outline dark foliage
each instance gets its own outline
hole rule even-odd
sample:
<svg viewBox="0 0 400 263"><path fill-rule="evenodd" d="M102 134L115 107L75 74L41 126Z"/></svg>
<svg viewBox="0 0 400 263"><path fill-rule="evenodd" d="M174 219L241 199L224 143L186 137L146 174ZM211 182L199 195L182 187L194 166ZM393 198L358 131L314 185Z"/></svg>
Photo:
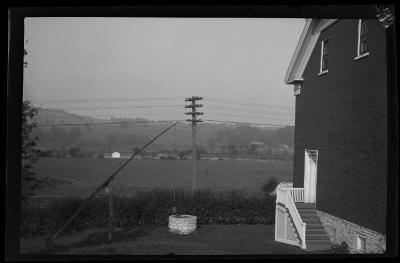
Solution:
<svg viewBox="0 0 400 263"><path fill-rule="evenodd" d="M262 189L264 193L269 194L275 189L278 184L279 183L275 177L271 177L273 178L270 178L268 182L262 187Z"/></svg>
<svg viewBox="0 0 400 263"><path fill-rule="evenodd" d="M80 149L78 148L70 148L68 152L71 157L78 157L80 152Z"/></svg>
<svg viewBox="0 0 400 263"><path fill-rule="evenodd" d="M198 216L197 222L199 225L216 224L274 224L274 209L275 199L268 196L250 196L238 191L216 193L204 190L195 192L193 197L190 192L179 190L157 189L152 191L139 193L134 197L114 197L114 224L118 227L129 227L137 225L167 225L169 214L189 214ZM31 207L23 210L21 232L22 236L33 236L50 234L57 230L79 206L83 203L83 199L75 198L54 201L44 208ZM108 201L105 197L93 200L73 222L66 231L66 233L92 227L107 227Z"/></svg>
<svg viewBox="0 0 400 263"><path fill-rule="evenodd" d="M333 254L348 254L350 253L348 248L348 244L345 242L340 243L342 244L337 244L333 245L333 246L330 252Z"/></svg>
<svg viewBox="0 0 400 263"><path fill-rule="evenodd" d="M267 146L276 146L280 144L285 144L293 147L294 141L294 127L287 126L274 131L270 130L265 130L250 126L251 125L239 125L237 126L229 127L221 129L212 137L208 138L208 144L210 148L218 142L224 145L232 145L236 146L241 145L249 145L253 141L260 141L264 142ZM236 149L231 148L231 151Z"/></svg>
<svg viewBox="0 0 400 263"><path fill-rule="evenodd" d="M37 160L37 151L33 148L36 144L37 138L32 138L32 130L37 126L35 120L37 113L37 109L33 107L29 101L24 101L22 111L22 146L21 159L22 163L21 170L21 198L23 202L27 200L40 185L40 180L35 177L35 173L33 171L33 165Z"/></svg>

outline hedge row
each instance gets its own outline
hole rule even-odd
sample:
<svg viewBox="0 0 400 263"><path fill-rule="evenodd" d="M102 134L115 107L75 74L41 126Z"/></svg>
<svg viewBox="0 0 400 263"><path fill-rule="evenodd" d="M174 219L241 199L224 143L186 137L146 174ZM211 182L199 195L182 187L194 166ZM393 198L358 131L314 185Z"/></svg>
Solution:
<svg viewBox="0 0 400 263"><path fill-rule="evenodd" d="M114 225L120 227L129 227L143 224L168 225L168 216L172 214L189 214L198 216L197 222L199 225L214 224L273 224L275 199L267 195L248 195L241 191L224 192L196 191L194 197L188 192L180 190L156 189L151 191L138 193L135 197L114 197ZM67 198L69 199L51 201L45 208L30 207L23 208L21 220L21 235L26 236L36 236L50 234L57 230L85 200L78 198ZM72 223L65 232L66 233L92 227L106 227L108 218L108 199L103 197L94 199L90 203Z"/></svg>

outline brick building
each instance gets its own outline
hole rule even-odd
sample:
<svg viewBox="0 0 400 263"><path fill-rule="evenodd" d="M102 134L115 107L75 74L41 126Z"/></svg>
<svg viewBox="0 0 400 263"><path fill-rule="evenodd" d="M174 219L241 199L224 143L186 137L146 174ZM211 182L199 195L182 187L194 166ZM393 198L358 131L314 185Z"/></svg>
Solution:
<svg viewBox="0 0 400 263"><path fill-rule="evenodd" d="M276 240L284 242L288 240L306 248L314 247L323 249L322 243L328 245L321 230L318 235L311 234L309 227L322 228L327 235L331 244L346 242L351 253L383 253L386 248L387 143L387 76L386 53L386 30L377 20L317 19L307 19L306 25L288 69L284 83L293 85L296 98L294 165L293 187L281 187L280 197L277 197ZM292 226L292 233L286 233L287 228L283 228L283 220L285 225ZM291 214L289 201L295 204Z"/></svg>

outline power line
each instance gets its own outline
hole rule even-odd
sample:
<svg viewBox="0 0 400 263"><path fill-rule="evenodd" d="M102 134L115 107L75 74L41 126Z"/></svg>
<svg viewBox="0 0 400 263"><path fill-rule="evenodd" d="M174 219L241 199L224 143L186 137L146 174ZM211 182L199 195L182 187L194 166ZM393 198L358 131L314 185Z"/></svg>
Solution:
<svg viewBox="0 0 400 263"><path fill-rule="evenodd" d="M176 120L177 116L183 114L180 112L176 114L177 113L167 112L155 112L151 113L138 113L134 115L130 114L131 115L125 114L97 114L89 116L85 116L89 118L92 117L106 117L127 118L140 118L140 116L160 116L158 117L165 116L163 117L169 116L173 116ZM209 112L209 115L215 116L232 117L241 117L245 118L262 119L267 119L277 121L290 121L290 118L286 118L282 116L284 118L278 118L266 117L266 114L260 114L260 115L244 113L245 114L236 113L238 114L231 114L216 112Z"/></svg>
<svg viewBox="0 0 400 263"><path fill-rule="evenodd" d="M223 103L228 103L238 105L242 105L250 107L274 107L288 110L289 111L293 110L293 108L276 104L258 103L251 102L239 101L223 99L213 98L208 98L207 96L207 100L212 101Z"/></svg>
<svg viewBox="0 0 400 263"><path fill-rule="evenodd" d="M57 103L61 103L88 102L98 102L115 101L119 101L117 102L124 101L151 101L170 100L180 100L185 97L159 97L157 98L116 98L92 99L79 99L59 100L47 100L35 99L31 99L31 101L36 102L44 102Z"/></svg>
<svg viewBox="0 0 400 263"><path fill-rule="evenodd" d="M131 116L133 115L128 116L127 114L97 114L93 115L89 115L93 117L98 117L102 116L107 117L105 116L113 117L124 118L124 117L121 116L126 116L125 118L141 118L138 116ZM139 114L142 115L176 115L175 113L169 112L164 112L160 113L138 113L139 116ZM179 115L182 115L182 112L180 112Z"/></svg>
<svg viewBox="0 0 400 263"><path fill-rule="evenodd" d="M171 116L175 114L175 113L164 112L162 113L137 113L136 115L118 114L100 114L90 115L93 117L109 117L130 118L140 118L139 114L140 115L147 116L155 116L159 115L166 116ZM266 119L266 115L253 115L245 113L246 114L228 114L217 112L209 112L209 115L221 116L230 117L240 117L249 118ZM277 118L267 117L268 119L280 121L289 121L290 119L291 118L286 118L282 116L284 118Z"/></svg>
<svg viewBox="0 0 400 263"><path fill-rule="evenodd" d="M153 98L150 97L146 98L115 98L93 99L78 99L56 100L51 100L31 99L32 102L40 103L38 102L46 103L44 102L53 103L63 103L96 102L100 102L115 101L119 102L126 101L168 101L175 100L177 101L182 99L185 97L155 97ZM233 100L221 99L213 97L206 99L211 102L215 101L215 102L232 104L237 105L241 105L249 107L274 107L284 109L291 111L293 108L289 107L276 104L258 103L249 102L237 100Z"/></svg>
<svg viewBox="0 0 400 263"><path fill-rule="evenodd" d="M58 126L79 126L98 125L106 125L125 124L141 124L159 122L172 122L175 120L161 120L157 121L147 120L149 121L145 121L127 122L101 122L83 123L72 123L54 124L40 124L36 125L39 127L43 127L47 126L51 127Z"/></svg>
<svg viewBox="0 0 400 263"><path fill-rule="evenodd" d="M252 113L272 114L283 115L291 116L294 115L294 112L284 111L276 109L262 109L261 111L256 109L252 110L252 109L236 107L235 106L231 106L211 105L207 105L207 109L213 110L214 108L218 110L235 111L247 112Z"/></svg>
<svg viewBox="0 0 400 263"><path fill-rule="evenodd" d="M250 118L265 119L265 116L258 115L250 115L236 114L232 114L214 113L209 113L209 115L213 115L229 117L239 117ZM288 121L288 119L272 118L268 117L268 119L279 121Z"/></svg>
<svg viewBox="0 0 400 263"><path fill-rule="evenodd" d="M144 105L140 106L108 106L90 107L65 107L61 109L70 110L96 110L111 109L115 109L134 108L156 108L175 107L182 107L185 105Z"/></svg>
<svg viewBox="0 0 400 263"><path fill-rule="evenodd" d="M205 122L210 122L225 123L242 124L249 124L253 125L268 126L285 127L289 126L290 127L294 127L294 125L282 124L259 123L247 122L232 121L216 120L202 120Z"/></svg>
<svg viewBox="0 0 400 263"><path fill-rule="evenodd" d="M236 110L253 112L259 112L259 111L255 109L256 110L252 111L251 108L263 108L264 112L265 111L271 112L269 111L279 112L279 114L284 114L288 115L292 114L292 110L285 109L287 110L285 110L276 108L274 109L270 109L271 107L251 105L237 105L237 104L226 106L225 107L220 105L221 103L215 103L218 105L212 105L214 104L212 101L210 105L208 102L208 107L212 108L223 109ZM99 110L103 109L138 108L154 108L177 107L182 107L185 105L177 104L167 104L163 105L139 105L117 106L95 106L73 107L62 107L62 109L69 110L94 110L99 109ZM251 109L242 108L245 107L251 107L249 108ZM224 104L231 104L229 103L222 103ZM272 106L275 107L277 106Z"/></svg>
<svg viewBox="0 0 400 263"><path fill-rule="evenodd" d="M146 120L148 121L125 122L104 122L82 123L74 123L52 124L40 124L36 125L39 127L66 126L79 126L98 125L106 125L127 124L142 124L160 122L180 122L184 123L186 121L184 120L159 120L155 121L151 120ZM283 124L262 123L248 122L233 121L223 120L214 120L211 119L207 120L203 120L203 122L209 122L224 123L243 124L247 124L265 126L275 126L280 127L293 126L295 125Z"/></svg>
<svg viewBox="0 0 400 263"><path fill-rule="evenodd" d="M229 114L212 111L209 111L209 115L223 116L228 117L238 117L264 119L267 117L265 116L271 116L271 114L267 114L261 113L258 115L245 112L242 112L242 114ZM151 116L158 115L164 115L162 116L169 115L173 115L176 113L168 112L162 112L158 113L154 112L155 113L138 113L134 116L130 115L131 118L135 118L140 117L136 115L147 115ZM90 116L96 117L105 116L103 117L110 116L108 117L119 116L124 116L122 115L128 116L125 114L95 114L97 115L92 115ZM284 118L276 118L268 117L268 119L280 121L287 121L291 119L289 117L281 116ZM182 113L178 113L176 114L180 114Z"/></svg>

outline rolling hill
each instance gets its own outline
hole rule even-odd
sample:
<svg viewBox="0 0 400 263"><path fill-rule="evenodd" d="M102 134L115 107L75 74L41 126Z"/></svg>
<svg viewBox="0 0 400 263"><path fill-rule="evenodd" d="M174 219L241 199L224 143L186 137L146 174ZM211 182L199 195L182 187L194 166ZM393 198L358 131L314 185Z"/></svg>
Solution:
<svg viewBox="0 0 400 263"><path fill-rule="evenodd" d="M46 109L38 108L37 122L40 126L34 131L34 135L39 138L38 147L53 148L62 148L79 147L100 149L106 147L130 150L134 147L141 145L154 136L173 123L173 121L150 121L146 123L142 123L128 124L119 122L145 122L148 120L141 118L130 119L123 118L100 119L87 116L82 116L70 113L63 110L53 109ZM293 144L294 127L286 127L282 128L270 127L256 127L248 125L238 124L212 123L205 122L198 125L197 134L197 143L205 148L211 143L241 145L250 143L252 141L263 141L268 145L284 144L292 146ZM181 122L156 141L149 149L174 149L183 150L191 147L192 142L191 127L190 123ZM67 125L72 123L82 125ZM97 124L95 123L111 123L109 124Z"/></svg>

